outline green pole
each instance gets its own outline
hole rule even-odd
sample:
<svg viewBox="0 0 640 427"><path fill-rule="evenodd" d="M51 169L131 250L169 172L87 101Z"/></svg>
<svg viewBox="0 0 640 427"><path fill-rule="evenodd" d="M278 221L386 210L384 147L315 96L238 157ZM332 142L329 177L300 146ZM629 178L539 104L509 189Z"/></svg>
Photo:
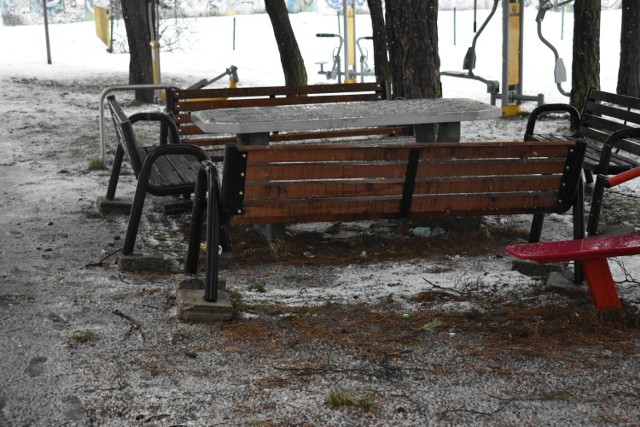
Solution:
<svg viewBox="0 0 640 427"><path fill-rule="evenodd" d="M455 47L456 43L456 35L457 31L456 30L457 13L457 9L458 8L454 7L453 12L453 44Z"/></svg>
<svg viewBox="0 0 640 427"><path fill-rule="evenodd" d="M564 31L564 27L565 9L565 5L562 6L561 23L561 36L560 34L561 40L563 40Z"/></svg>

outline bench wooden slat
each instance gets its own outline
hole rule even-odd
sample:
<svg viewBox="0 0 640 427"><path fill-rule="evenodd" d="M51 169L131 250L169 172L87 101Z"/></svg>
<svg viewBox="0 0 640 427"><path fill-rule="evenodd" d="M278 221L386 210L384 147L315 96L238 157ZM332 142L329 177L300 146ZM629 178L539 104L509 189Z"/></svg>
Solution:
<svg viewBox="0 0 640 427"><path fill-rule="evenodd" d="M379 95L374 94L368 95L344 94L338 95L314 96L294 96L282 97L252 98L238 99L234 98L201 100L195 100L176 102L176 109L178 112L185 111L191 112L214 109L275 106L284 105L297 105L315 103L349 102L366 101L374 101L382 99Z"/></svg>
<svg viewBox="0 0 640 427"><path fill-rule="evenodd" d="M415 196L412 202L411 211L412 216L425 213L441 212L447 215L459 216L480 214L485 215L495 215L509 213L553 212L557 209L558 203L557 194L551 194L547 192L539 193L530 192L526 194L520 193L496 193L487 198L484 194L476 197L466 194L444 195Z"/></svg>
<svg viewBox="0 0 640 427"><path fill-rule="evenodd" d="M612 104L591 103L588 109L589 115L600 116L606 119L609 119L624 125L627 126L635 125L636 127L640 125L640 114L636 111L630 110L623 106Z"/></svg>
<svg viewBox="0 0 640 427"><path fill-rule="evenodd" d="M395 178L403 176L407 170L406 163L398 162L361 163L353 162L347 163L334 162L330 163L303 163L257 164L248 170L246 177L247 181L324 179L341 178L349 179L366 178ZM513 159L498 159L494 160L476 160L456 162L421 162L418 166L417 172L419 177L474 176L499 176L541 174L551 174L561 172L565 159L558 159L517 161Z"/></svg>
<svg viewBox="0 0 640 427"><path fill-rule="evenodd" d="M322 221L352 221L360 219L377 219L392 218L397 216L401 205L401 198L397 196L393 198L363 199L346 200L339 198L310 201L306 200L298 200L294 203L290 202L276 202L268 204L253 205L249 203L246 205L242 215L233 217L232 224L240 224L255 223L259 224Z"/></svg>
<svg viewBox="0 0 640 427"><path fill-rule="evenodd" d="M257 182L247 183L244 197L248 200L320 198L333 197L365 197L395 195L402 194L403 179L364 179L355 181L349 180L317 180L274 182ZM489 198L492 194L504 192L530 191L547 192L557 194L560 183L560 176L533 176L513 177L507 180L501 177L487 178L458 178L422 179L415 183L414 197L424 194L468 194L481 193Z"/></svg>
<svg viewBox="0 0 640 427"><path fill-rule="evenodd" d="M261 201L247 201L242 215L233 217L232 224L308 222L312 220L330 221L326 218L345 220L394 218L400 216L401 199L399 195L362 198L333 198L315 199L273 200L268 203L261 203ZM557 196L541 194L506 194L495 194L491 197L471 197L467 195L442 195L414 198L411 205L410 217L491 214L522 213L545 211L550 212L554 211L557 205Z"/></svg>
<svg viewBox="0 0 640 427"><path fill-rule="evenodd" d="M626 108L636 109L640 110L640 99L630 96L612 93L595 89L591 89L588 94L587 100L594 100L601 101L624 106Z"/></svg>
<svg viewBox="0 0 640 427"><path fill-rule="evenodd" d="M545 158L549 157L566 158L567 149L575 145L575 141L554 141L549 143L531 142L514 142L510 143L488 142L458 143L459 144L441 143L416 144L412 146L400 143L373 144L365 150L354 150L353 145L333 144L331 150L326 150L326 145L315 145L310 144L299 150L286 146L272 145L267 147L249 146L242 147L242 151L248 153L248 162L253 163L271 162L277 160L283 162L329 161L349 160L353 161L378 160L382 159L391 160L407 160L410 148L421 148L428 147L428 150L422 150L420 160L480 159L484 158L493 159L497 157L495 150L499 150L499 157L504 158L532 159L539 157Z"/></svg>

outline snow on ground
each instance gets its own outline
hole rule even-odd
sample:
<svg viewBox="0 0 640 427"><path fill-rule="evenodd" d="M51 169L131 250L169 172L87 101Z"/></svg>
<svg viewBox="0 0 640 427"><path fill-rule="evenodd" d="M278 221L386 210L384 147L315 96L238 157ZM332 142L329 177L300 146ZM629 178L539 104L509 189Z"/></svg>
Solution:
<svg viewBox="0 0 640 427"><path fill-rule="evenodd" d="M241 86L283 84L280 61L268 18L264 15L245 15L234 17L213 17L189 20L187 37L182 43L183 50L161 53L162 81L182 86L203 78L211 78L232 64L238 67ZM101 88L127 82L128 54L109 54L96 36L92 21L62 25L50 25L52 64L46 64L45 34L43 26L0 27L0 39L15 41L0 44L0 79L23 79L28 85L29 79L60 81L69 84L86 84ZM459 266L446 273L428 271L432 267L415 263L376 265L338 269L334 273L334 284L328 288L324 284L315 288L305 285L273 286L267 293L249 295L252 300L275 299L297 304L316 303L339 300L358 294L377 300L391 289L390 284L402 283L392 288L394 293L405 297L425 288L425 283L435 283L443 287L454 287L464 281L481 281L486 284L498 283L505 288L522 287L524 281L535 283L510 269L509 260L493 257L477 259L455 257L446 263ZM526 94L544 93L547 102L563 102L567 99L559 93L553 80L554 56L538 39L535 32L536 9L528 7L525 14L524 85ZM326 79L316 73L316 61L329 61L334 44L332 40L314 37L317 32L338 32L338 20L332 16L321 16L311 13L291 14L291 20L303 54L311 85L323 83ZM464 56L473 36L472 27L473 11L459 11L454 19L453 11L441 11L439 18L441 70L460 70ZM602 13L602 45L601 80L603 89L614 90L618 66L620 9ZM476 74L488 78L500 80L501 25L499 12L478 40ZM463 138L469 140L490 140L519 139L524 129L524 120L497 119L480 123L463 123ZM543 32L557 48L569 68L571 63L572 15L549 11L545 17ZM444 97L468 97L484 101L490 100L482 83L443 76ZM549 235L568 237L569 217L563 216L556 220L546 221ZM357 36L370 34L369 16L357 15ZM230 288L245 288L252 279L239 274L229 279ZM67 99L60 97L46 102L61 102L53 108L64 111ZM95 151L98 156L98 123L95 123ZM480 10L477 19L480 24L489 11ZM527 226L528 217L510 219ZM224 78L216 86L228 84ZM527 103L529 110L536 105ZM630 191L638 192L633 185Z"/></svg>

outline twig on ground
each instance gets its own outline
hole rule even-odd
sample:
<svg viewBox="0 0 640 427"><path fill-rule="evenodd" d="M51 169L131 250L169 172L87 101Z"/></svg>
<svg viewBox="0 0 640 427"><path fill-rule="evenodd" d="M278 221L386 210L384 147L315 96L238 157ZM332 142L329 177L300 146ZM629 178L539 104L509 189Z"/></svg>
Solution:
<svg viewBox="0 0 640 427"><path fill-rule="evenodd" d="M624 264L622 261L616 258L611 258L611 260L617 264L620 268L621 269L624 276L624 280L615 282L621 284L625 283L636 284L640 284L640 281L637 280L633 278L633 276L629 273Z"/></svg>
<svg viewBox="0 0 640 427"><path fill-rule="evenodd" d="M97 262L85 264L83 268L95 267L102 266L104 261L110 257L116 254L122 250L122 248L121 248L109 253Z"/></svg>
<svg viewBox="0 0 640 427"><path fill-rule="evenodd" d="M143 339L144 335L141 329L141 324L135 320L130 316L124 313L117 309L115 309L111 312L116 315L121 317L127 320L130 324L130 328L125 337L129 337L133 331L138 331Z"/></svg>

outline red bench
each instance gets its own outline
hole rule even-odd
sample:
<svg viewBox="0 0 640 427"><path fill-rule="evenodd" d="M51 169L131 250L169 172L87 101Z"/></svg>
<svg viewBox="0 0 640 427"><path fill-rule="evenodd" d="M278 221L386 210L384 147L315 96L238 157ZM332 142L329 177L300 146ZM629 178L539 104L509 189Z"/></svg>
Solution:
<svg viewBox="0 0 640 427"><path fill-rule="evenodd" d="M624 235L560 241L522 244L505 247L506 252L520 259L531 260L540 263L553 263L573 261L579 261L582 265L594 304L597 309L621 308L621 305L608 263L607 258L612 257L640 254L640 235Z"/></svg>

